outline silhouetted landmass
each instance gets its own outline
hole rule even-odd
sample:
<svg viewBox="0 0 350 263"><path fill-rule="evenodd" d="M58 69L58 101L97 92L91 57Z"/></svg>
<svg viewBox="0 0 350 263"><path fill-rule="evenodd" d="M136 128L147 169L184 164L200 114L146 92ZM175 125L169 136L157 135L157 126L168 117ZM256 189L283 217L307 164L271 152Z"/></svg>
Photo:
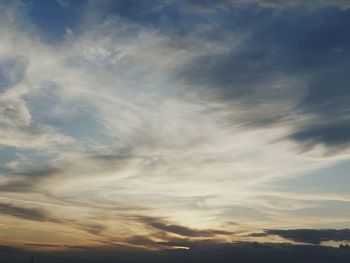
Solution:
<svg viewBox="0 0 350 263"><path fill-rule="evenodd" d="M134 251L121 251L117 249L104 247L98 248L85 248L57 253L37 253L35 256L35 263L56 263L60 262L71 263L98 263L136 263L140 262L150 263L159 262L175 263L186 262L193 263L220 262L265 263L277 262L290 263L307 263L311 262L324 263L346 263L350 262L350 250L344 249L312 245L271 244L255 243L237 243L233 244L211 244L195 246L188 250L179 249L168 250L160 252ZM31 257L30 253L23 250L2 246L0 249L0 254L1 262L10 262L12 263L27 262Z"/></svg>

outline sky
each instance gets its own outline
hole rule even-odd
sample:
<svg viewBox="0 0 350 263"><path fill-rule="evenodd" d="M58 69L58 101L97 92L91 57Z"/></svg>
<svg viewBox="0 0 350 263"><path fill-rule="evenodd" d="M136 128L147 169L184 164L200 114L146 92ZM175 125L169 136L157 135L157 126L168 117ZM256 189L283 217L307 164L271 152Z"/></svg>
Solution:
<svg viewBox="0 0 350 263"><path fill-rule="evenodd" d="M292 249L326 249L321 254L340 244L350 243L350 94L350 37L348 31L350 20L350 2L346 0L146 0L0 0L0 254L17 254L21 251L43 253L83 253L86 257L97 250L109 255L110 251L135 251L148 254L172 251L175 261L188 249L200 254L197 249L225 250L229 244L236 244L235 250L259 250L254 244L270 244L276 251Z"/></svg>

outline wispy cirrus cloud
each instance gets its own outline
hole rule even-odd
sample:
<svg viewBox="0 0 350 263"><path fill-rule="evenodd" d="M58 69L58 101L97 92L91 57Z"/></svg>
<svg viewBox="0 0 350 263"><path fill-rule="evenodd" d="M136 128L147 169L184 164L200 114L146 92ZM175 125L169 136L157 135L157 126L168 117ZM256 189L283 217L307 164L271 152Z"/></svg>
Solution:
<svg viewBox="0 0 350 263"><path fill-rule="evenodd" d="M266 188L272 181L298 177L348 160L348 77L346 73L349 41L345 32L350 13L340 1L331 5L321 1L313 3L317 8L309 9L297 2L253 1L246 3L234 1L196 2L153 1L142 3L135 1L90 1L79 9L79 21L59 28L59 41L48 40L41 22L29 18L33 15L24 2L3 6L0 30L2 37L0 44L0 132L1 154L8 155L10 149L15 153L1 163L0 185L9 200L20 203L33 202L42 206L55 216L64 219L54 230L60 233L65 226L73 232L77 231L92 244L91 235L100 242L138 243L131 238L141 236L139 243L146 243L150 236L154 246L174 240L154 236L155 231L188 238L214 238L221 235L229 237L236 228L225 223L235 220L246 233L272 225L283 227L304 225L319 212L311 208L310 199L319 199L320 195L298 196ZM215 12L187 12L188 5L219 10L219 5L231 5L219 18ZM18 220L25 219L23 208L3 207L8 216L17 212ZM330 225L344 219L338 215L318 223ZM282 200L265 200L264 195L279 194ZM157 220L140 220L140 211ZM338 203L346 197L337 195ZM62 4L60 8L75 8Z"/></svg>

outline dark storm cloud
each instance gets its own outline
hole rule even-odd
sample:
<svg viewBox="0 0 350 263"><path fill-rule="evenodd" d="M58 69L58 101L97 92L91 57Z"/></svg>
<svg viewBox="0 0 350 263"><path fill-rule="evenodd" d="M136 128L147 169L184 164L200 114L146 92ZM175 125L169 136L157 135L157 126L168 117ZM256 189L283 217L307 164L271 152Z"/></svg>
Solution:
<svg viewBox="0 0 350 263"><path fill-rule="evenodd" d="M343 229L339 230L329 229L295 229L291 230L267 230L263 233L259 234L253 234L253 236L261 236L276 235L284 238L290 240L297 242L301 242L313 244L319 244L323 241L350 241L350 229Z"/></svg>

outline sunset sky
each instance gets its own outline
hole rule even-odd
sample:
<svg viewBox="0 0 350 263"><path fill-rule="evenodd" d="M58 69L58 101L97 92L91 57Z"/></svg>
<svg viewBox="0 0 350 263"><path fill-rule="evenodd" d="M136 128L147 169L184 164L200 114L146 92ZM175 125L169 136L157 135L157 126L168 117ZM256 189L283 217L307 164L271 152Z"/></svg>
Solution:
<svg viewBox="0 0 350 263"><path fill-rule="evenodd" d="M116 0L46 0L21 1L0 0L0 245L34 251L62 251L87 248L135 249L157 251L165 249L190 249L193 243L225 244L235 242L256 242L304 244L335 246L350 240L350 169L350 1L344 0Z"/></svg>

